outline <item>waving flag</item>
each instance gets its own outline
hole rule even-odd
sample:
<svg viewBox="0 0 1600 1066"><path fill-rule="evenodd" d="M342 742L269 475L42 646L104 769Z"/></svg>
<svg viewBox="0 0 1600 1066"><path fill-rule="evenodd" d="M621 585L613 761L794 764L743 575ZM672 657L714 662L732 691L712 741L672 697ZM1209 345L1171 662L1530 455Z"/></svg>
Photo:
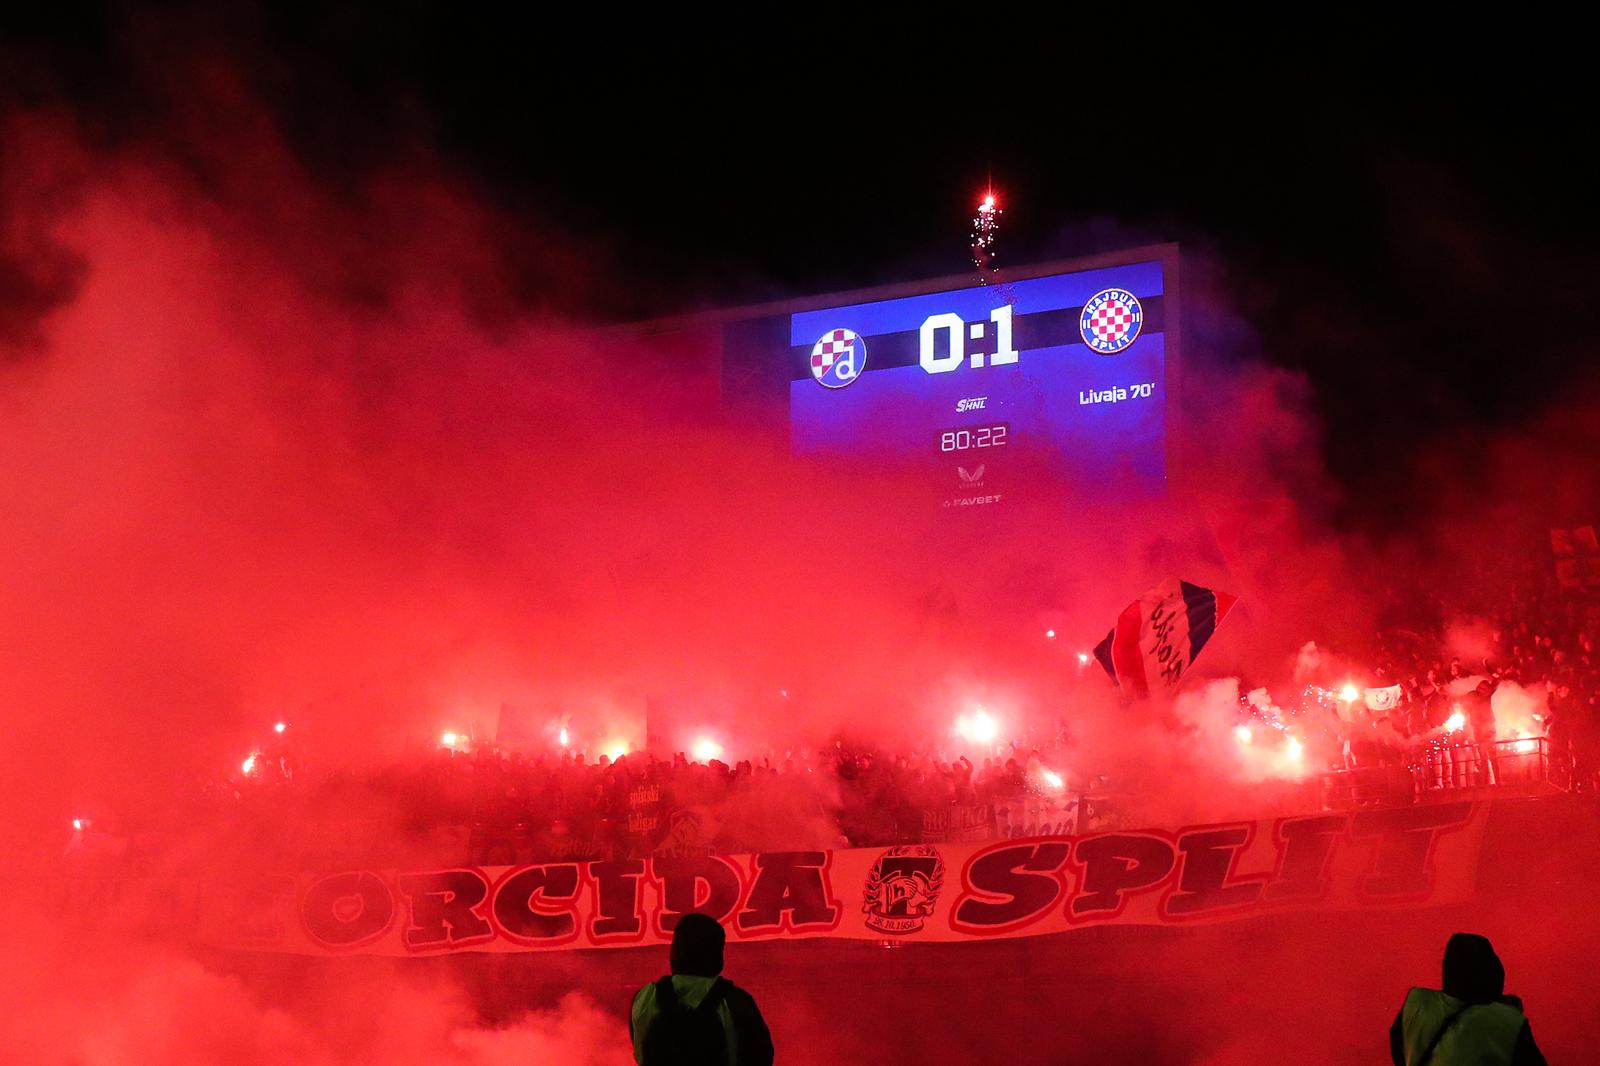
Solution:
<svg viewBox="0 0 1600 1066"><path fill-rule="evenodd" d="M1105 639L1094 649L1096 658L1120 687L1136 696L1146 696L1152 687L1170 688L1176 685L1236 601L1234 596L1170 578L1126 607Z"/></svg>
<svg viewBox="0 0 1600 1066"><path fill-rule="evenodd" d="M1380 712L1393 710L1399 706L1402 694L1402 687L1397 685L1374 688L1368 688L1364 690L1365 703L1368 709L1375 712Z"/></svg>

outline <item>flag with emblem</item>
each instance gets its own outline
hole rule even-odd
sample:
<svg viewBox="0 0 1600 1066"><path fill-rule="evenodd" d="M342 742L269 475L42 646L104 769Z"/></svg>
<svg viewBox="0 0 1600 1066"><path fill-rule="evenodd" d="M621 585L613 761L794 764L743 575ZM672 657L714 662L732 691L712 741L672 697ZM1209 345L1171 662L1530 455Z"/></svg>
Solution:
<svg viewBox="0 0 1600 1066"><path fill-rule="evenodd" d="M1237 600L1233 595L1170 578L1128 605L1118 618L1115 626L1093 651L1097 659L1118 686L1131 695L1144 697L1153 689L1169 689L1176 686Z"/></svg>
<svg viewBox="0 0 1600 1066"><path fill-rule="evenodd" d="M1364 702L1368 709L1375 712L1384 712L1396 709L1400 704L1402 696L1402 687L1397 685L1372 688L1365 688L1364 693Z"/></svg>

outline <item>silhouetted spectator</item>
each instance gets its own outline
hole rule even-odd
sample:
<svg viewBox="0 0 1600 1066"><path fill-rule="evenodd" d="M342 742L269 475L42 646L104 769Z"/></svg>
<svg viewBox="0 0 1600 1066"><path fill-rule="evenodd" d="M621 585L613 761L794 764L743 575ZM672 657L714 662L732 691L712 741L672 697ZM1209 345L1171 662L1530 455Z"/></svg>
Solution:
<svg viewBox="0 0 1600 1066"><path fill-rule="evenodd" d="M1462 702L1467 717L1468 735L1473 742L1479 744L1491 744L1496 738L1495 720L1492 708L1492 698L1496 687L1494 681L1484 680L1478 684L1472 692L1463 697Z"/></svg>
<svg viewBox="0 0 1600 1066"><path fill-rule="evenodd" d="M1442 990L1411 988L1390 1030L1391 1057L1396 1066L1543 1066L1546 1061L1535 1043L1519 998L1504 994L1504 967L1487 939L1477 934L1455 933L1447 942L1442 965Z"/></svg>
<svg viewBox="0 0 1600 1066"><path fill-rule="evenodd" d="M671 974L641 988L632 1001L630 1028L636 1062L644 1066L771 1066L775 1054L770 1033L752 996L721 976L726 933L717 921L703 914L686 914L679 919L674 932L670 956Z"/></svg>

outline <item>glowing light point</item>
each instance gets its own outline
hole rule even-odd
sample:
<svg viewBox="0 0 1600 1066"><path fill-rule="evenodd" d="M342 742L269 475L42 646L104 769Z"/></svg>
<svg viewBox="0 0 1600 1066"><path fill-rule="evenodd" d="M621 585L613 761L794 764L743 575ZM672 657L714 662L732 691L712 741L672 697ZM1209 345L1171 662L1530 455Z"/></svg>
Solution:
<svg viewBox="0 0 1600 1066"><path fill-rule="evenodd" d="M691 752L696 760L704 762L709 762L720 757L723 752L723 747L710 737L702 737L693 744Z"/></svg>
<svg viewBox="0 0 1600 1066"><path fill-rule="evenodd" d="M607 748L606 753L613 762L628 754L628 745L618 741Z"/></svg>
<svg viewBox="0 0 1600 1066"><path fill-rule="evenodd" d="M561 746L566 747L569 743L569 732L564 726L559 732L558 740Z"/></svg>
<svg viewBox="0 0 1600 1066"><path fill-rule="evenodd" d="M1089 662L1091 658L1088 652L1079 652L1077 658L1080 666L1086 666Z"/></svg>
<svg viewBox="0 0 1600 1066"><path fill-rule="evenodd" d="M993 743L998 735L999 727L997 721L980 706L970 715L959 716L955 723L954 730L957 735L970 742L985 744Z"/></svg>
<svg viewBox="0 0 1600 1066"><path fill-rule="evenodd" d="M1361 694L1359 690L1352 683L1346 683L1342 688L1339 695L1341 700L1348 703L1352 703L1358 700Z"/></svg>
<svg viewBox="0 0 1600 1066"><path fill-rule="evenodd" d="M1250 745L1253 741L1253 733L1248 725L1240 724L1233 731L1235 740L1242 745Z"/></svg>
<svg viewBox="0 0 1600 1066"><path fill-rule="evenodd" d="M74 830L81 831L84 827L84 820L80 818L74 818L72 821L72 826Z"/></svg>
<svg viewBox="0 0 1600 1066"><path fill-rule="evenodd" d="M286 723L282 721L275 722L274 729L275 733L282 735L286 730Z"/></svg>
<svg viewBox="0 0 1600 1066"><path fill-rule="evenodd" d="M1444 731L1447 733L1453 733L1458 732L1464 729L1466 722L1466 718L1458 704L1444 724Z"/></svg>
<svg viewBox="0 0 1600 1066"><path fill-rule="evenodd" d="M257 766L257 753L252 752L241 764L241 769L244 775L248 776L254 774Z"/></svg>
<svg viewBox="0 0 1600 1066"><path fill-rule="evenodd" d="M1304 752L1303 746L1300 741L1292 737L1288 739L1285 748L1285 752L1287 756L1291 761L1298 762L1302 760Z"/></svg>
<svg viewBox="0 0 1600 1066"><path fill-rule="evenodd" d="M1054 640L1056 637L1056 632L1053 628L1045 630L1045 635L1046 639Z"/></svg>
<svg viewBox="0 0 1600 1066"><path fill-rule="evenodd" d="M1060 774L1048 768L1042 768L1042 776L1047 785L1053 789L1061 789L1064 784L1064 780Z"/></svg>
<svg viewBox="0 0 1600 1066"><path fill-rule="evenodd" d="M996 273L994 243L1002 210L993 191L990 187L979 202L972 220L970 244L973 264L977 269L980 284L987 284L988 278Z"/></svg>
<svg viewBox="0 0 1600 1066"><path fill-rule="evenodd" d="M454 749L461 741L461 736L455 732L444 732L441 737L441 743L445 748Z"/></svg>

